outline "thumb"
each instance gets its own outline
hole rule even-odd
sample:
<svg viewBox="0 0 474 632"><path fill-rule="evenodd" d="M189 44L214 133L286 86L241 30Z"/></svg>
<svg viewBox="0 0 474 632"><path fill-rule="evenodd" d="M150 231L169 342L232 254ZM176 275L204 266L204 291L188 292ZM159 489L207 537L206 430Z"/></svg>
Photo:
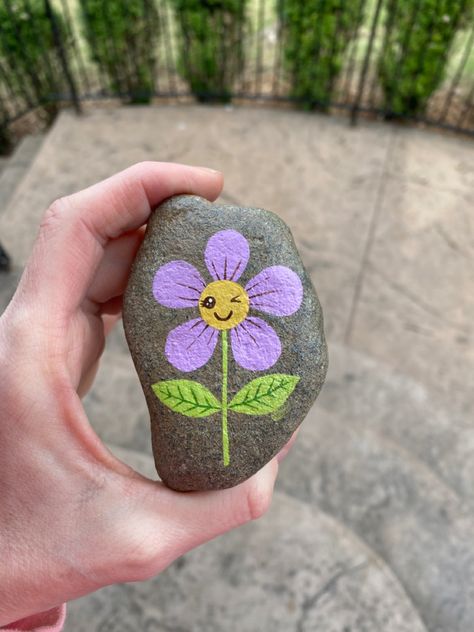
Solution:
<svg viewBox="0 0 474 632"><path fill-rule="evenodd" d="M268 509L271 503L273 490L278 470L278 462L275 457L258 472L246 481L232 488L214 491L181 493L170 490L161 483L143 479L137 482L141 489L140 494L136 496L137 501L132 530L135 544L129 548L132 554L121 567L127 576L121 581L140 581L152 577L160 572L181 555L207 541L234 528L261 517Z"/></svg>

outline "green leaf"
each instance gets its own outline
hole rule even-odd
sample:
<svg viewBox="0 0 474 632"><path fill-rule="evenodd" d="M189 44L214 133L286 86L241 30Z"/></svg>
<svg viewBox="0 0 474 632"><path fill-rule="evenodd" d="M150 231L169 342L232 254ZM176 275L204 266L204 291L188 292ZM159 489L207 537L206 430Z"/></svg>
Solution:
<svg viewBox="0 0 474 632"><path fill-rule="evenodd" d="M217 412L221 409L221 404L208 388L199 383L194 381L181 379L182 380L168 380L158 382L152 386L154 393L163 404L173 411L189 417L197 418L201 418L209 416Z"/></svg>
<svg viewBox="0 0 474 632"><path fill-rule="evenodd" d="M296 376L284 374L271 374L253 380L243 387L233 398L228 407L231 411L252 415L263 415L275 412L284 404L295 388L300 378Z"/></svg>

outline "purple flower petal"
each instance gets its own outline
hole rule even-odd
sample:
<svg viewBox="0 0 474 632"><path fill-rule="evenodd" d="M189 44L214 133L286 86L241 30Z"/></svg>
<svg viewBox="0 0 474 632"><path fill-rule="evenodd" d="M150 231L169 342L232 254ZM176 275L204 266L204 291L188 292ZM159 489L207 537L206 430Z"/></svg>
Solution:
<svg viewBox="0 0 474 632"><path fill-rule="evenodd" d="M153 282L153 294L157 302L164 306L174 308L179 308L194 307L198 305L200 295L206 285L200 274L196 268L187 262L178 260L172 261L160 267L156 273Z"/></svg>
<svg viewBox="0 0 474 632"><path fill-rule="evenodd" d="M255 317L247 317L243 322L231 330L231 341L232 349L235 361L241 366L246 369L255 371L268 369L275 364L281 353L281 345L279 337L273 328L262 319Z"/></svg>
<svg viewBox="0 0 474 632"><path fill-rule="evenodd" d="M255 309L277 316L287 316L296 312L299 308L301 304L303 295L303 289L301 281L297 274L290 269L284 266L278 265L266 268L248 282L245 288L250 300L250 306Z"/></svg>
<svg viewBox="0 0 474 632"><path fill-rule="evenodd" d="M204 322L200 317L187 322L171 330L168 335L165 347L165 354L170 363L180 371L187 372L195 370L203 366L208 362L212 355L216 346L218 338L218 330L214 329Z"/></svg>
<svg viewBox="0 0 474 632"><path fill-rule="evenodd" d="M249 258L250 251L248 242L241 234L234 230L223 230L213 235L208 241L205 251L205 262L210 273L214 280L226 280L237 281L245 269Z"/></svg>

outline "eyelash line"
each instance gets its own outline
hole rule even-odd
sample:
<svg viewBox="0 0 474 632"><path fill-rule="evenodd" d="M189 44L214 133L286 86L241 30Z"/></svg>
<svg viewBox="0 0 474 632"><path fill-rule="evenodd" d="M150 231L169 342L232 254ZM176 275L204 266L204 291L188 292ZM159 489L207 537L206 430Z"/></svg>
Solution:
<svg viewBox="0 0 474 632"><path fill-rule="evenodd" d="M239 296L232 297L230 302L239 303L241 303L241 300L238 300L241 295L237 295ZM199 302L201 306L205 307L205 300L203 300Z"/></svg>

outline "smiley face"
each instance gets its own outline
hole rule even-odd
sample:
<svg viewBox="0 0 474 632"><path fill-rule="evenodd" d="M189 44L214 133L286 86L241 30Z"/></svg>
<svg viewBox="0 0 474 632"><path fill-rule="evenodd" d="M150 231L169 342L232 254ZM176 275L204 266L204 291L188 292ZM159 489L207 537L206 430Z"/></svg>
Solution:
<svg viewBox="0 0 474 632"><path fill-rule="evenodd" d="M249 298L244 288L235 282L226 280L220 280L209 283L201 294L199 302L199 308L201 316L206 323L216 329L221 330L227 330L235 327L245 319L249 310Z"/></svg>

